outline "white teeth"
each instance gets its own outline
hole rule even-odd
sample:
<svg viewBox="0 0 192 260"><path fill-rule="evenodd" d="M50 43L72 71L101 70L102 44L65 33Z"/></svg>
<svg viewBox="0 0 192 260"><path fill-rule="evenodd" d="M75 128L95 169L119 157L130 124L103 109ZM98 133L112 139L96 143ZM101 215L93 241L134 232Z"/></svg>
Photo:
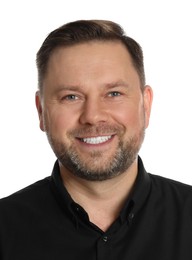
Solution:
<svg viewBox="0 0 192 260"><path fill-rule="evenodd" d="M97 136L99 137L84 138L80 139L84 142L90 144L98 144L103 143L109 140L109 138L110 140L112 136Z"/></svg>

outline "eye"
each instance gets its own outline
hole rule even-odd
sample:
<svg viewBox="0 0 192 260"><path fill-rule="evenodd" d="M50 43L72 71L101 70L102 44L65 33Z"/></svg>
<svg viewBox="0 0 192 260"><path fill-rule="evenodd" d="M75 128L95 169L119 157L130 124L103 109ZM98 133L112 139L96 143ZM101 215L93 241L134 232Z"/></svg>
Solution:
<svg viewBox="0 0 192 260"><path fill-rule="evenodd" d="M68 94L70 95L67 95L63 97L62 96L62 100L68 100L71 101L76 100L79 98L77 96L73 94Z"/></svg>
<svg viewBox="0 0 192 260"><path fill-rule="evenodd" d="M121 96L121 93L117 91L112 91L114 92L110 92L109 95L110 97L114 97Z"/></svg>

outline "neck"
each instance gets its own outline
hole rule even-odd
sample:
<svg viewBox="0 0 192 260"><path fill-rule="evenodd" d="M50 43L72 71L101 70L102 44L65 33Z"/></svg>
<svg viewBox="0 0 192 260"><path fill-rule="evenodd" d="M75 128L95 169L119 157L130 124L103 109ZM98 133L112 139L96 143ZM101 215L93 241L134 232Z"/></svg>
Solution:
<svg viewBox="0 0 192 260"><path fill-rule="evenodd" d="M74 201L80 205L85 209L89 216L90 221L96 225L105 232L109 227L117 218L134 185L137 174L137 161L136 159L128 170L122 174L112 179L107 180L99 182L83 180L73 175L60 165L61 175L65 186Z"/></svg>

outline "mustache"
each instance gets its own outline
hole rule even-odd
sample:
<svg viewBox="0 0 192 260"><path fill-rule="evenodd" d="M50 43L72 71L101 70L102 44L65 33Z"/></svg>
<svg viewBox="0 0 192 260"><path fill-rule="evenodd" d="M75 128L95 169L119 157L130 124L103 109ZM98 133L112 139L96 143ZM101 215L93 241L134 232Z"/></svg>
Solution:
<svg viewBox="0 0 192 260"><path fill-rule="evenodd" d="M94 126L86 126L82 127L72 130L68 133L70 137L71 136L81 138L81 137L90 136L108 135L112 135L116 134L120 135L124 130L125 129L121 126L112 125L100 124L102 125Z"/></svg>

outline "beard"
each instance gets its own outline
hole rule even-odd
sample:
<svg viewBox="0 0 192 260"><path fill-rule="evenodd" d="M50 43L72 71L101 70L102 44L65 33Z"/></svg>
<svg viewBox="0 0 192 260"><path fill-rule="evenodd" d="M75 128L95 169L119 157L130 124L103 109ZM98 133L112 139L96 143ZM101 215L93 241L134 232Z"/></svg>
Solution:
<svg viewBox="0 0 192 260"><path fill-rule="evenodd" d="M55 154L62 166L72 173L73 175L89 181L102 181L110 179L118 176L128 170L133 163L137 157L139 151L144 139L145 133L145 128L143 123L143 126L138 133L128 139L129 140L124 141L123 138L124 129L120 127L111 126L107 126L89 127L78 129L72 131L67 134L67 139L72 141L70 145L60 141L58 141L48 130L47 135L50 144ZM75 145L72 140L79 136L89 136L110 135L110 133L115 133L119 138L118 144L115 150L112 154L107 155L107 151L103 152L103 151L94 150L89 152L87 156L83 158L81 154L77 149Z"/></svg>

